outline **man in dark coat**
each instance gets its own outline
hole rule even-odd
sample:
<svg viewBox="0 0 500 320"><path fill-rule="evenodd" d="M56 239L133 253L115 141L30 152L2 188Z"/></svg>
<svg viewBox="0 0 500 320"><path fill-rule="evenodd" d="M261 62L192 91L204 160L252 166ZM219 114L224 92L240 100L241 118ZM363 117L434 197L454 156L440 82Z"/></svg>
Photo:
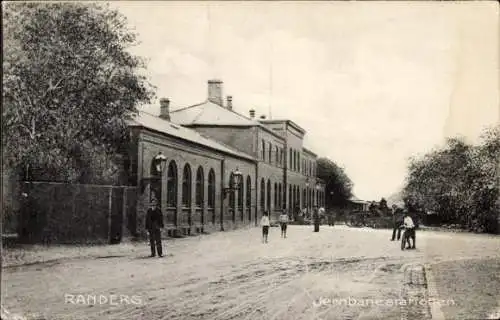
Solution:
<svg viewBox="0 0 500 320"><path fill-rule="evenodd" d="M320 215L317 209L315 207L313 210L313 218L314 228L314 232L319 232L320 226Z"/></svg>
<svg viewBox="0 0 500 320"><path fill-rule="evenodd" d="M161 235L161 230L164 226L163 221L163 216L161 210L158 205L156 201L153 201L150 208L148 210L146 216L146 226L145 226L148 231L149 235L151 252L151 257L156 256L155 247L159 257L163 256L162 250Z"/></svg>
<svg viewBox="0 0 500 320"><path fill-rule="evenodd" d="M399 241L401 237L401 231L402 231L401 227L403 223L403 219L404 217L401 211L397 206L393 205L392 211L393 217L392 216L393 222L393 231L391 241L394 241L396 237L396 232L397 234L397 240Z"/></svg>

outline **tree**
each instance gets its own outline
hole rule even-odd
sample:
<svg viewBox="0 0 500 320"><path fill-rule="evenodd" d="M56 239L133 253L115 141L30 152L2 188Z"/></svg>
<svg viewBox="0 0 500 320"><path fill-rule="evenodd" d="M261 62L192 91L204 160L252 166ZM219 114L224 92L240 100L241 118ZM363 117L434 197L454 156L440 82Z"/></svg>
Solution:
<svg viewBox="0 0 500 320"><path fill-rule="evenodd" d="M325 185L326 205L330 207L335 206L341 206L346 204L348 200L352 195L352 182L342 168L332 161L326 158L321 158L317 159L318 177L325 181Z"/></svg>
<svg viewBox="0 0 500 320"><path fill-rule="evenodd" d="M22 169L32 179L46 179L73 182L112 182L120 162L119 155L127 143L128 133L125 120L136 111L136 106L141 103L148 103L153 96L153 88L139 72L144 66L144 61L128 52L128 48L136 43L136 35L127 29L126 20L122 15L106 6L80 3L11 3L4 5L4 75L2 116L4 161L9 167Z"/></svg>
<svg viewBox="0 0 500 320"><path fill-rule="evenodd" d="M500 129L497 127L486 130L479 145L470 145L458 138L448 139L445 148L432 151L420 159L411 159L409 166L409 173L404 191L405 204L413 210L432 211L438 213L443 222L456 223L475 230L492 231L497 227L498 205L498 162L500 158Z"/></svg>

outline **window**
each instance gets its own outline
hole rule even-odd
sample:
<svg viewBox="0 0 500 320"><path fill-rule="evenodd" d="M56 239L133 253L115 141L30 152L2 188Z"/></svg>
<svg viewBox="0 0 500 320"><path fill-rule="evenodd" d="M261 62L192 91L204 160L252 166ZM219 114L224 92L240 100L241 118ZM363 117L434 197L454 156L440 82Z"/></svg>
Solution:
<svg viewBox="0 0 500 320"><path fill-rule="evenodd" d="M281 183L279 184L278 185L278 204L279 208L282 208L283 203L282 202L282 187Z"/></svg>
<svg viewBox="0 0 500 320"><path fill-rule="evenodd" d="M306 196L307 198L306 193L306 189L303 189L302 200L302 206L303 208L306 207L307 200Z"/></svg>
<svg viewBox="0 0 500 320"><path fill-rule="evenodd" d="M215 208L215 174L213 169L212 168L209 172L208 179L208 206L208 210L212 212L212 223L215 223L215 218L216 220L214 206Z"/></svg>
<svg viewBox="0 0 500 320"><path fill-rule="evenodd" d="M274 207L277 208L278 206L278 190L277 183L274 183Z"/></svg>
<svg viewBox="0 0 500 320"><path fill-rule="evenodd" d="M182 194L182 203L183 207L187 208L191 207L191 170L189 164L184 165L183 175Z"/></svg>
<svg viewBox="0 0 500 320"><path fill-rule="evenodd" d="M289 190L288 194L289 192L288 200L289 198L288 205L288 209L291 209L293 204L292 193L292 187L293 186L289 185L289 189L288 192Z"/></svg>
<svg viewBox="0 0 500 320"><path fill-rule="evenodd" d="M262 140L262 149L261 152L262 150L261 158L262 156L262 161L265 161L266 151L266 145L264 140Z"/></svg>
<svg viewBox="0 0 500 320"><path fill-rule="evenodd" d="M275 162L277 166L280 166L279 153L279 149L277 145L275 148Z"/></svg>
<svg viewBox="0 0 500 320"><path fill-rule="evenodd" d="M235 192L231 191L229 193L229 206L233 213L234 213L235 205ZM235 182L234 175L235 174L231 173L229 181L229 186L231 187L235 187Z"/></svg>
<svg viewBox="0 0 500 320"><path fill-rule="evenodd" d="M261 182L260 199L261 210L264 211L265 209L265 182L263 178L262 178Z"/></svg>
<svg viewBox="0 0 500 320"><path fill-rule="evenodd" d="M292 149L289 149L289 170L292 170Z"/></svg>
<svg viewBox="0 0 500 320"><path fill-rule="evenodd" d="M200 166L197 171L196 178L195 201L196 207L200 208L204 206L204 177L203 168Z"/></svg>
<svg viewBox="0 0 500 320"><path fill-rule="evenodd" d="M297 193L296 186L293 186L293 204L292 208L295 208L297 203Z"/></svg>
<svg viewBox="0 0 500 320"><path fill-rule="evenodd" d="M167 207L173 207L173 208L177 207L177 167L174 161L171 161L169 164L167 174Z"/></svg>
<svg viewBox="0 0 500 320"><path fill-rule="evenodd" d="M268 159L269 163L272 163L272 145L269 141L268 148L268 152L269 154Z"/></svg>
<svg viewBox="0 0 500 320"><path fill-rule="evenodd" d="M269 179L268 178L267 187L267 210L271 211L271 183Z"/></svg>
<svg viewBox="0 0 500 320"><path fill-rule="evenodd" d="M250 176L247 176L246 187L246 209L248 213L248 220L251 221L251 184L251 180Z"/></svg>
<svg viewBox="0 0 500 320"><path fill-rule="evenodd" d="M294 149L293 156L293 170L296 171L296 166L297 168L296 164L296 160L297 160L296 156L297 154L295 150Z"/></svg>
<svg viewBox="0 0 500 320"><path fill-rule="evenodd" d="M244 185L243 179L241 176L241 178L238 185L238 210L240 213L240 217L242 222L244 219L243 206L244 188L243 189Z"/></svg>

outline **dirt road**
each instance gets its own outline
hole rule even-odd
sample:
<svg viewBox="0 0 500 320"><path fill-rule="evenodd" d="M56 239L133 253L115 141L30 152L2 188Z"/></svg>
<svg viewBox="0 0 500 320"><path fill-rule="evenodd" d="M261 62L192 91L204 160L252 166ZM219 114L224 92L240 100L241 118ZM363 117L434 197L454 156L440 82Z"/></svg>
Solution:
<svg viewBox="0 0 500 320"><path fill-rule="evenodd" d="M318 234L309 227L290 226L288 239L281 239L277 228L272 228L268 244L261 243L259 229L241 230L185 239L167 246L168 255L163 258L148 258L148 249L145 244L143 252L122 256L79 260L4 269L2 289L4 306L12 313L19 313L38 319L143 319L147 320L166 319L353 319L401 319L401 307L387 303L375 306L373 299L388 301L400 299L404 267L409 264L472 258L478 259L499 258L500 238L491 236L422 232L418 234L417 250L401 251L398 243L389 241L390 232L386 230L354 229L340 226L330 227L323 226Z"/></svg>

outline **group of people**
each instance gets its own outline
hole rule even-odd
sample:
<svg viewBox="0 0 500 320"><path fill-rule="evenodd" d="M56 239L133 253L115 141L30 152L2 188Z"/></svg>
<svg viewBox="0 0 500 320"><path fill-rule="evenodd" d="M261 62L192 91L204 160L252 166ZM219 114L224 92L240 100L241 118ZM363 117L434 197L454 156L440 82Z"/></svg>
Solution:
<svg viewBox="0 0 500 320"><path fill-rule="evenodd" d="M268 211L265 211L261 219L262 233L262 241L265 243L269 242L268 241L268 237L270 225L270 222L269 215ZM281 236L282 238L286 238L287 228L287 224L288 226L289 219L288 215L284 209L282 213L279 217L279 221L281 229Z"/></svg>
<svg viewBox="0 0 500 320"><path fill-rule="evenodd" d="M393 231L391 241L395 240L397 234L397 240L401 240L401 249L416 249L416 226L408 211L403 212L395 206L393 206ZM162 212L158 205L157 201L153 200L150 207L147 212L145 227L149 234L151 257L155 257L157 253L159 257L163 257L163 251L161 237L161 230L164 226ZM262 233L262 241L267 244L270 225L269 211L265 211L261 219ZM289 222L289 217L285 209L279 217L279 222L281 229L281 238L287 238L287 226Z"/></svg>
<svg viewBox="0 0 500 320"><path fill-rule="evenodd" d="M397 240L401 240L401 250L408 249L416 249L416 226L408 210L403 212L394 205L392 209L393 211L393 231L391 241L395 241L397 233ZM401 239L401 234L403 230L402 239Z"/></svg>

